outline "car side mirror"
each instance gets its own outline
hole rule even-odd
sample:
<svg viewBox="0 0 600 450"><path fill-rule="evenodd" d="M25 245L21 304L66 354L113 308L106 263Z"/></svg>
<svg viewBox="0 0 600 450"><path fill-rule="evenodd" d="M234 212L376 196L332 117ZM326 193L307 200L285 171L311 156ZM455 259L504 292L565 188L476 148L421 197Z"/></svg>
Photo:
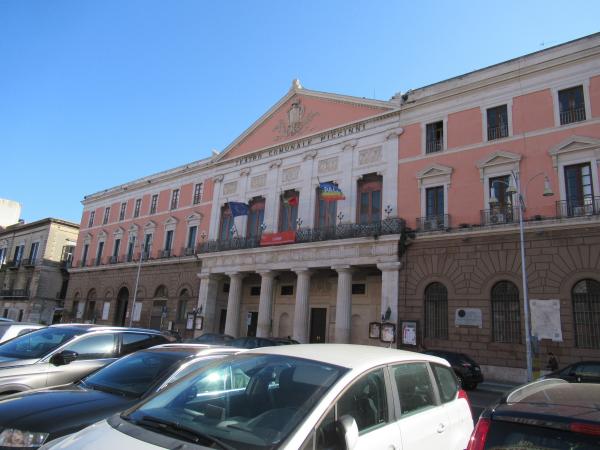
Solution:
<svg viewBox="0 0 600 450"><path fill-rule="evenodd" d="M339 418L337 422L338 426L338 430L345 443L345 448L348 450L352 450L356 445L358 441L359 435L358 427L356 421L352 416L348 415L344 415Z"/></svg>
<svg viewBox="0 0 600 450"><path fill-rule="evenodd" d="M55 354L50 358L49 362L56 366L66 365L72 362L77 359L78 353L73 351L67 350L63 350L63 351Z"/></svg>

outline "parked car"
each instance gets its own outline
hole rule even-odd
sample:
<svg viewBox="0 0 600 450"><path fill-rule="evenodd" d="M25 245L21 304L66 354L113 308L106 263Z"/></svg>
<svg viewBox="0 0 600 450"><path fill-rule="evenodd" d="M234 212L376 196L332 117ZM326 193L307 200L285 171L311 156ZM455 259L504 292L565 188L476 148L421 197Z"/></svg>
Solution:
<svg viewBox="0 0 600 450"><path fill-rule="evenodd" d="M0 318L0 322L14 322L14 320L6 318Z"/></svg>
<svg viewBox="0 0 600 450"><path fill-rule="evenodd" d="M136 449L179 448L192 444L214 448L241 449L379 449L464 450L474 427L466 394L459 387L453 371L447 362L434 356L380 347L337 344L274 346L251 350L213 363L122 413L111 417L54 443L50 443L43 449L64 450Z"/></svg>
<svg viewBox="0 0 600 450"><path fill-rule="evenodd" d="M562 369L545 375L543 377L544 379L551 378L559 378L569 382L584 383L600 383L600 361L584 361L569 365Z"/></svg>
<svg viewBox="0 0 600 450"><path fill-rule="evenodd" d="M471 390L476 389L477 385L484 381L480 366L471 358L467 354L443 350L426 350L423 353L446 359L452 367L462 387L466 390Z"/></svg>
<svg viewBox="0 0 600 450"><path fill-rule="evenodd" d="M600 385L583 385L571 384L559 379L547 379L524 385L514 390L492 407L485 410L480 417L469 443L468 450L501 449L517 449L590 450L600 448Z"/></svg>
<svg viewBox="0 0 600 450"><path fill-rule="evenodd" d="M234 337L226 334L214 333L205 333L192 339L188 339L184 342L193 343L203 344L218 345L222 345L226 343L235 339Z"/></svg>
<svg viewBox="0 0 600 450"><path fill-rule="evenodd" d="M242 337L225 342L226 345L239 348L251 349L263 347L295 344L299 344L299 342L295 340L288 338L263 338L253 337L247 336L249 337Z"/></svg>
<svg viewBox="0 0 600 450"><path fill-rule="evenodd" d="M159 331L118 327L105 327L87 324L65 324L63 325L54 325L37 330L0 344L0 395L24 391L30 389L64 384L78 380L117 358L141 349L169 342Z"/></svg>
<svg viewBox="0 0 600 450"><path fill-rule="evenodd" d="M27 445L20 445L31 449L38 447L44 443L65 435L73 433L111 415L129 408L142 399L163 389L180 378L216 360L240 351L227 347L210 347L202 345L172 344L165 344L136 352L120 359L84 378L78 382L46 389L34 390L4 397L0 405L0 448L15 446L19 441Z"/></svg>
<svg viewBox="0 0 600 450"><path fill-rule="evenodd" d="M46 326L44 325L32 323L14 322L0 322L0 343L7 341L16 337L44 327Z"/></svg>

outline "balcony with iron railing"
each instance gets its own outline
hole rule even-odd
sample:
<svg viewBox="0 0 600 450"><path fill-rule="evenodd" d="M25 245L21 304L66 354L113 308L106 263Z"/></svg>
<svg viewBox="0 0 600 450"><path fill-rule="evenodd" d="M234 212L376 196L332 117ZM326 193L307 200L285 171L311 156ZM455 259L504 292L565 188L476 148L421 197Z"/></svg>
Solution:
<svg viewBox="0 0 600 450"><path fill-rule="evenodd" d="M8 269L17 269L20 267L22 260L20 259L16 259L18 260L10 260L6 262L6 265Z"/></svg>
<svg viewBox="0 0 600 450"><path fill-rule="evenodd" d="M433 215L425 217L420 217L416 219L416 232L424 232L445 231L450 228L450 215L446 214L440 215Z"/></svg>
<svg viewBox="0 0 600 450"><path fill-rule="evenodd" d="M27 289L6 289L4 290L0 290L0 297L7 298L27 298L29 297L29 293Z"/></svg>
<svg viewBox="0 0 600 450"><path fill-rule="evenodd" d="M112 256L110 256L108 262L110 264L116 264L120 262L120 260L118 256L114 255Z"/></svg>
<svg viewBox="0 0 600 450"><path fill-rule="evenodd" d="M35 257L33 258L26 258L22 260L21 265L27 267L34 267L36 264L36 259Z"/></svg>
<svg viewBox="0 0 600 450"><path fill-rule="evenodd" d="M294 245L300 243L305 243L367 237L377 237L383 235L401 234L405 228L405 220L398 218L389 218L375 222L363 224L341 224L318 228L300 228L295 231L295 241L292 243L282 245ZM197 250L198 253L208 253L237 250L256 248L260 246L261 240L260 236L252 237L235 237L225 240L215 240L205 241L199 244Z"/></svg>
<svg viewBox="0 0 600 450"><path fill-rule="evenodd" d="M440 151L442 150L443 142L441 139L433 139L431 140L427 140L426 145L426 152L427 154L431 153L435 153Z"/></svg>
<svg viewBox="0 0 600 450"><path fill-rule="evenodd" d="M500 126L494 127L488 127L487 130L488 141L494 140L502 138L508 137L509 133L508 125L506 124L501 124Z"/></svg>
<svg viewBox="0 0 600 450"><path fill-rule="evenodd" d="M586 217L600 215L600 197L587 196L580 200L564 200L556 202L556 213L558 218Z"/></svg>
<svg viewBox="0 0 600 450"><path fill-rule="evenodd" d="M564 125L581 121L585 121L586 119L585 106L573 108L568 110L560 111L559 116L560 114L560 121L561 125Z"/></svg>
<svg viewBox="0 0 600 450"><path fill-rule="evenodd" d="M164 249L159 252L159 257L162 259L169 258L176 255L173 255L172 249Z"/></svg>
<svg viewBox="0 0 600 450"><path fill-rule="evenodd" d="M480 210L481 218L480 226L484 226L506 224L517 222L519 218L519 208L514 206L500 206L487 210Z"/></svg>
<svg viewBox="0 0 600 450"><path fill-rule="evenodd" d="M193 247L182 247L180 253L181 255L186 256L193 256L195 253L195 248Z"/></svg>

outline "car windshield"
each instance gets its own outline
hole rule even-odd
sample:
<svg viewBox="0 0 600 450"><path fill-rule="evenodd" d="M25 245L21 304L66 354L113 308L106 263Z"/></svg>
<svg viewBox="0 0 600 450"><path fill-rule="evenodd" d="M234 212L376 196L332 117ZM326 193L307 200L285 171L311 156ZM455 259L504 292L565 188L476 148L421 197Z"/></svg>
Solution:
<svg viewBox="0 0 600 450"><path fill-rule="evenodd" d="M11 325L5 322L0 322L0 339L2 339L2 338L8 330Z"/></svg>
<svg viewBox="0 0 600 450"><path fill-rule="evenodd" d="M0 345L0 357L23 359L35 359L40 358L57 348L61 345L70 340L75 336L85 333L87 330L80 328L58 327L48 327L25 334Z"/></svg>
<svg viewBox="0 0 600 450"><path fill-rule="evenodd" d="M237 449L263 449L276 447L282 443L330 388L348 369L319 362L277 355L256 355L240 355L220 361L189 375L176 384L143 403L123 418L139 425L161 432L162 428L156 424L173 424L198 436L205 436Z"/></svg>
<svg viewBox="0 0 600 450"><path fill-rule="evenodd" d="M125 357L96 372L82 381L84 385L93 389L101 390L134 397L139 397L146 393L150 388L178 367L178 363L192 354L187 352L173 352L141 351Z"/></svg>

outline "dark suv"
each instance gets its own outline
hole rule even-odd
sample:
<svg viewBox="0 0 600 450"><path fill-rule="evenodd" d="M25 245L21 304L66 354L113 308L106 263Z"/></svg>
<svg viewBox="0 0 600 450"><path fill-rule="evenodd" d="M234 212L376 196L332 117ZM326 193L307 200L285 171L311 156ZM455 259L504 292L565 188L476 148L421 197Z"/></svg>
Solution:
<svg viewBox="0 0 600 450"><path fill-rule="evenodd" d="M33 389L70 383L78 380L119 357L141 349L170 342L168 338L156 330L116 327L107 327L85 324L64 324L49 326L15 338L0 345L0 395Z"/></svg>
<svg viewBox="0 0 600 450"><path fill-rule="evenodd" d="M474 360L464 353L460 353L444 350L426 350L423 353L444 358L449 362L453 369L461 386L466 390L476 389L477 385L483 381L483 375L479 365Z"/></svg>
<svg viewBox="0 0 600 450"><path fill-rule="evenodd" d="M505 449L591 450L600 448L600 385L571 384L561 379L547 379L524 385L514 390L502 399L494 406L485 410L478 421L469 443L468 450Z"/></svg>

